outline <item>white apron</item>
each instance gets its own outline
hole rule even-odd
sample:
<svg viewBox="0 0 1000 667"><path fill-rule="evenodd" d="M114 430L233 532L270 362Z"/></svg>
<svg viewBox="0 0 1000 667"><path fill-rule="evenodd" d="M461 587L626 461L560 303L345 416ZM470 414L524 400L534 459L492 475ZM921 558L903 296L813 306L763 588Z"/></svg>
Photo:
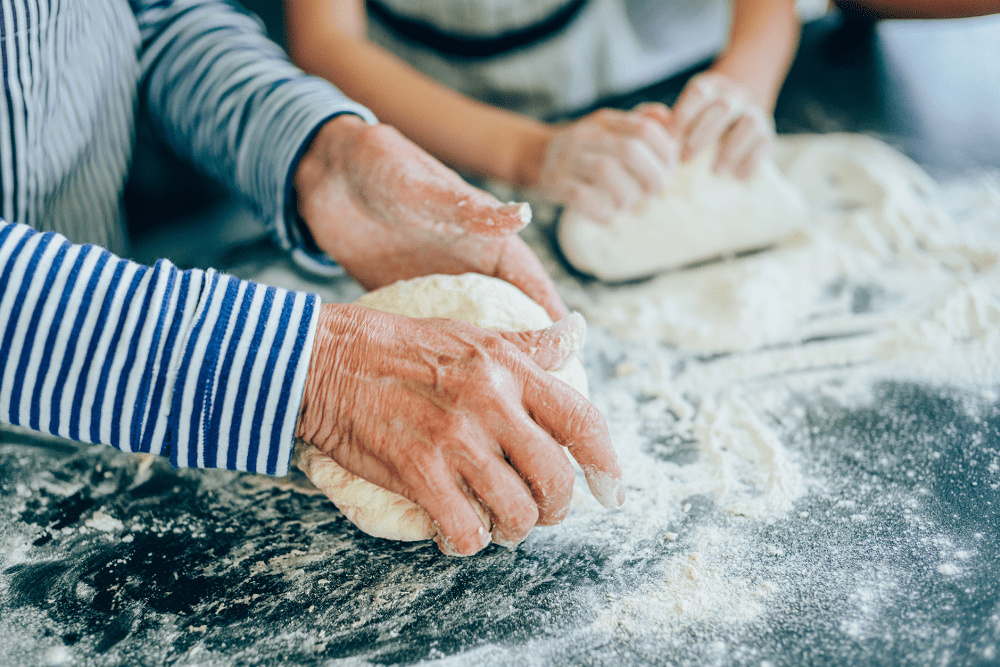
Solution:
<svg viewBox="0 0 1000 667"><path fill-rule="evenodd" d="M369 38L441 83L484 102L544 119L588 107L599 99L631 91L656 82L714 56L727 42L730 19L730 3L726 0L369 0Z"/></svg>

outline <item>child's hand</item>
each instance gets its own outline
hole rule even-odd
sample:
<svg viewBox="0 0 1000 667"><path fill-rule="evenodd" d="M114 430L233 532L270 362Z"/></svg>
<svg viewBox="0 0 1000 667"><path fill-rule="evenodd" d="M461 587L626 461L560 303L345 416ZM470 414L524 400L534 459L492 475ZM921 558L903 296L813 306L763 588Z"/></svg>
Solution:
<svg viewBox="0 0 1000 667"><path fill-rule="evenodd" d="M678 161L678 143L666 130L665 122L671 112L661 104L646 104L630 112L611 109L601 109L558 129L549 142L536 186L542 195L554 201L576 209L593 220L608 221L619 212L631 209L643 199L662 190Z"/></svg>
<svg viewBox="0 0 1000 667"><path fill-rule="evenodd" d="M774 133L772 117L754 101L746 88L732 79L720 73L710 71L693 77L687 84L673 110L672 130L681 142L681 160L689 160L705 148L717 143L718 147L713 167L716 174L728 173L745 180L754 174L761 160L770 150L773 144Z"/></svg>

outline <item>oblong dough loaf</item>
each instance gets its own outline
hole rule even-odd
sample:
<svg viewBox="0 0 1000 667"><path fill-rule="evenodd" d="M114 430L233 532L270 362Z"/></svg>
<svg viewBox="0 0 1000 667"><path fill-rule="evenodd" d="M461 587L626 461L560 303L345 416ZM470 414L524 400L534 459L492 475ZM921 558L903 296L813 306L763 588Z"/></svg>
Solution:
<svg viewBox="0 0 1000 667"><path fill-rule="evenodd" d="M552 321L544 309L510 283L478 274L471 273L457 276L433 275L396 283L365 295L355 302L369 308L415 318L440 317L462 320L483 328L501 331L521 331L542 329L551 325ZM393 540L414 541L434 538L436 531L427 513L407 498L371 483L351 473L311 445L300 441L296 443L295 463L350 521L367 534ZM579 360L573 359L563 368L551 373L585 396L588 392L586 374ZM488 526L486 511L477 503L472 504Z"/></svg>
<svg viewBox="0 0 1000 667"><path fill-rule="evenodd" d="M678 167L663 194L648 200L635 212L621 214L607 224L596 222L572 209L565 210L559 222L558 241L566 260L580 271L607 281L622 281L645 277L667 270L741 251L764 247L791 236L807 220L808 208L801 194L784 178L771 161L765 159L752 179L741 181L729 176L716 176L710 171L714 151L705 150L695 159Z"/></svg>

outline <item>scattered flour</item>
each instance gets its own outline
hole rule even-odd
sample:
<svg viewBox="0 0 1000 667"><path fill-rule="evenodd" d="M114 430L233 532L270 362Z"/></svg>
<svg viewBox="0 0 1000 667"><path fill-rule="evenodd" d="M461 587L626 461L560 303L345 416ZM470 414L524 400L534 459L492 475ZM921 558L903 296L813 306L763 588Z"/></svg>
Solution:
<svg viewBox="0 0 1000 667"><path fill-rule="evenodd" d="M610 366L606 381L591 383L592 399L608 418L631 492L616 521L601 522L598 505L579 492L568 522L575 534L617 541L628 554L660 536L659 544L675 550L627 596L614 596L594 621L594 629L620 637L666 630L684 623L743 623L755 618L794 574L777 570L773 579L752 581L741 576L748 559L760 557L760 547L743 539L740 525L781 520L814 488L823 496L825 480L811 479L780 437L780 422L804 418L792 408L800 395L819 395L845 406L862 406L873 400L872 387L886 379L960 385L978 391L988 404L1000 378L1000 180L991 175L941 186L900 153L873 139L848 134L782 138L776 155L779 167L810 204L808 227L797 237L771 250L665 274L638 284L612 286L574 278L550 257L545 259L570 307L581 310L593 325L590 350ZM840 624L847 636L863 636L885 600L899 593L896 573L876 571L857 583L841 582L848 605ZM705 498L728 519L711 518L692 534L663 526L683 523L690 498ZM920 486L884 501L920 508ZM864 525L870 516L843 501L842 521ZM955 577L963 571L956 556L935 566L940 575ZM823 524L807 510L795 516L820 528ZM614 337L602 337L600 327L631 344L624 353Z"/></svg>
<svg viewBox="0 0 1000 667"><path fill-rule="evenodd" d="M105 532L119 531L124 529L124 524L119 520L101 511L97 511L89 518L85 520L85 525L89 528Z"/></svg>

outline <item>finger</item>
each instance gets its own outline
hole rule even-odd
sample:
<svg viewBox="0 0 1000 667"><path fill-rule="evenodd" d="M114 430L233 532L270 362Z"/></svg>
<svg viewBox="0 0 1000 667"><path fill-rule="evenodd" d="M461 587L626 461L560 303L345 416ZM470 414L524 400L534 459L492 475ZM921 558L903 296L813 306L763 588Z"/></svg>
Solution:
<svg viewBox="0 0 1000 667"><path fill-rule="evenodd" d="M524 203L512 203L503 204L487 193L478 190L463 182L456 184L449 179L425 178L415 177L405 184L409 194L413 201L411 215L426 228L440 234L472 234L490 237L507 235L523 229L531 220L530 204ZM385 219L391 220L400 216L384 215Z"/></svg>
<svg viewBox="0 0 1000 667"><path fill-rule="evenodd" d="M621 469L611 441L606 421L598 409L572 388L540 370L526 367L528 375L525 382L524 405L537 424L550 434L557 443L565 446L584 471L591 491L599 502L606 507L613 508L621 506L625 493Z"/></svg>
<svg viewBox="0 0 1000 667"><path fill-rule="evenodd" d="M413 500L427 512L436 528L438 533L435 539L441 551L447 555L466 556L474 554L490 543L490 527L475 509L470 499L456 481L444 473L429 476L424 481L423 490L413 493Z"/></svg>
<svg viewBox="0 0 1000 667"><path fill-rule="evenodd" d="M633 107L632 111L656 121L666 128L670 126L673 119L673 114L669 107L659 102L642 102Z"/></svg>
<svg viewBox="0 0 1000 667"><path fill-rule="evenodd" d="M534 522L538 525L554 525L564 520L570 509L575 474L572 466L564 450L522 410L518 415L511 415L506 419L509 429L506 437L501 439L500 444L512 466L520 475L530 492L537 515Z"/></svg>
<svg viewBox="0 0 1000 667"><path fill-rule="evenodd" d="M643 198L641 186L634 176L629 173L616 156L604 154L586 159L582 166L582 174L589 183L607 195L611 202L615 213L631 208Z"/></svg>
<svg viewBox="0 0 1000 667"><path fill-rule="evenodd" d="M374 164L374 173L364 172L364 178L357 177L354 194L375 217L387 221L409 221L440 234L470 233L491 236L505 235L518 231L530 222L530 207L526 204L503 204L491 195L468 184L454 171L446 167L400 134L396 129L386 125L375 125L365 129L365 153L359 157Z"/></svg>
<svg viewBox="0 0 1000 667"><path fill-rule="evenodd" d="M542 266L537 256L519 236L510 236L501 250L494 277L507 281L545 308L551 318L557 321L567 316L569 312L557 291L554 284Z"/></svg>
<svg viewBox="0 0 1000 667"><path fill-rule="evenodd" d="M515 345L545 371L558 370L581 352L585 344L587 327L586 322L581 314L574 312L545 329L532 331L512 332L497 332L501 337Z"/></svg>
<svg viewBox="0 0 1000 667"><path fill-rule="evenodd" d="M764 157L770 152L772 145L770 137L764 137L752 148L734 169L734 176L742 180L746 180L754 175Z"/></svg>
<svg viewBox="0 0 1000 667"><path fill-rule="evenodd" d="M695 77L683 89L679 98L674 106L672 114L672 124L675 136L682 137L688 134L689 127L701 114L707 107L717 100L718 96L717 88L699 77Z"/></svg>
<svg viewBox="0 0 1000 667"><path fill-rule="evenodd" d="M531 492L525 482L505 460L491 456L489 460L469 460L460 464L459 469L469 486L487 509L492 520L492 541L503 546L512 547L524 540L539 520L539 509Z"/></svg>
<svg viewBox="0 0 1000 667"><path fill-rule="evenodd" d="M531 222L532 216L530 205L524 202L511 202L502 204L491 196L481 193L485 196L467 196L457 201L452 212L455 218L453 222L463 228L466 233L492 237L506 235L518 232Z"/></svg>
<svg viewBox="0 0 1000 667"><path fill-rule="evenodd" d="M702 149L716 141L723 133L732 121L733 107L728 101L717 100L704 110L702 114L691 124L685 138L681 156L684 161L690 159L699 153Z"/></svg>
<svg viewBox="0 0 1000 667"><path fill-rule="evenodd" d="M668 168L673 168L679 161L679 143L659 120L642 113L633 112L623 118L612 121L615 125L615 129L618 133L641 140L648 149L652 151L658 161ZM654 108L664 107L663 105L657 104Z"/></svg>
<svg viewBox="0 0 1000 667"><path fill-rule="evenodd" d="M616 207L609 193L599 187L584 180L582 176L576 177L563 188L566 193L563 202L568 208L572 208L591 220L602 223L609 223L616 213Z"/></svg>
<svg viewBox="0 0 1000 667"><path fill-rule="evenodd" d="M616 152L620 155L624 166L632 177L637 181L642 189L643 194L652 195L661 192L665 186L669 177L670 167L655 154L646 141L636 138L620 139Z"/></svg>
<svg viewBox="0 0 1000 667"><path fill-rule="evenodd" d="M735 168L752 149L761 136L760 127L755 118L748 114L744 114L720 137L718 152L712 169L716 174L725 173L732 173Z"/></svg>

